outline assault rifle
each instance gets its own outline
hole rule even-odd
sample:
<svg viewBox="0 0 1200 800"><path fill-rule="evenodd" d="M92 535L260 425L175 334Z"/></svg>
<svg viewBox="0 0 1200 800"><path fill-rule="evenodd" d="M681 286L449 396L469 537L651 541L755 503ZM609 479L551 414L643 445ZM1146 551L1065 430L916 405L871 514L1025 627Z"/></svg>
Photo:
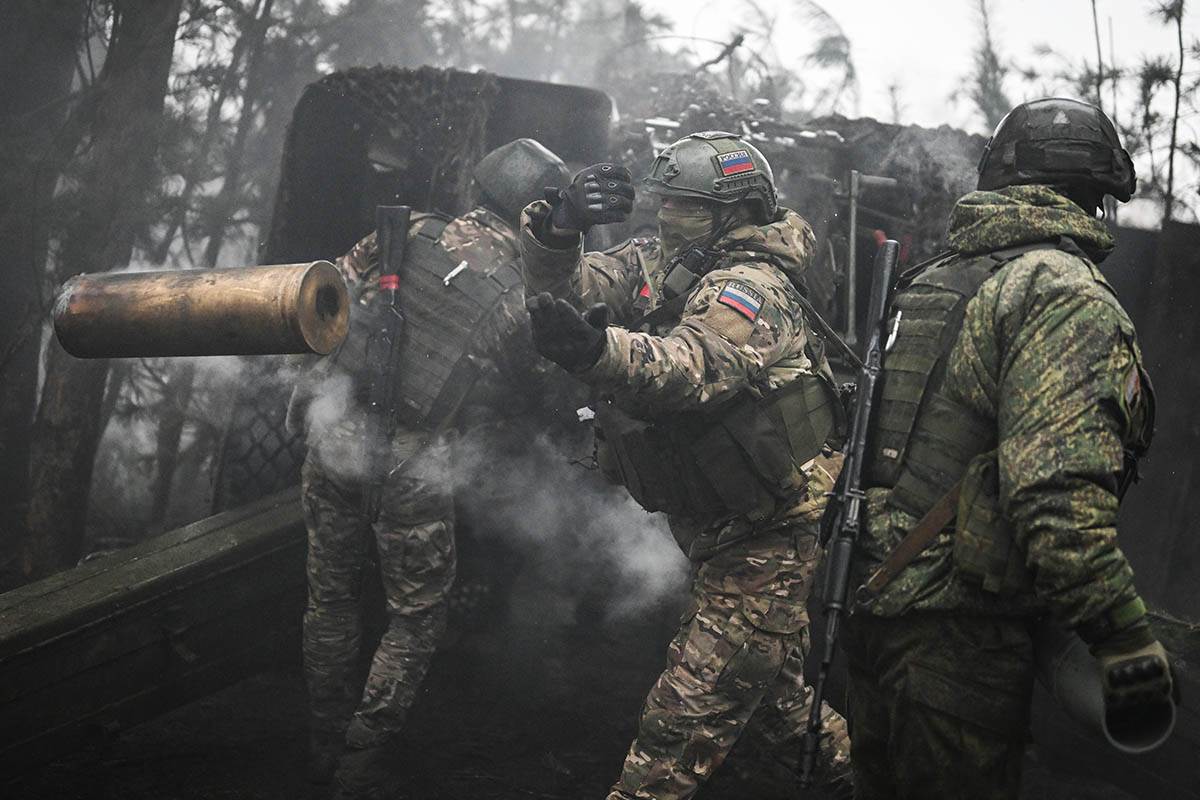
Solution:
<svg viewBox="0 0 1200 800"><path fill-rule="evenodd" d="M822 599L826 615L825 637L817 679L814 685L808 722L802 745L800 782L803 787L811 786L820 744L822 724L821 710L826 682L834 658L840 622L847 605L853 549L858 538L865 495L862 484L869 424L882 371L882 359L886 347L888 307L900 245L894 240L886 240L876 253L869 305L867 349L857 379L854 413L841 476L825 512L826 519L832 521L831 538L827 546L826 573Z"/></svg>
<svg viewBox="0 0 1200 800"><path fill-rule="evenodd" d="M405 322L396 293L399 288L398 273L403 261L407 243L411 209L406 206L378 206L376 210L376 226L379 263L378 294L373 300L380 313L372 317L375 326L367 342L362 379L366 397L366 448L368 467L363 492L363 512L367 525L372 525L378 513L382 488L391 465L387 461L396 415L396 384L393 371L403 339Z"/></svg>

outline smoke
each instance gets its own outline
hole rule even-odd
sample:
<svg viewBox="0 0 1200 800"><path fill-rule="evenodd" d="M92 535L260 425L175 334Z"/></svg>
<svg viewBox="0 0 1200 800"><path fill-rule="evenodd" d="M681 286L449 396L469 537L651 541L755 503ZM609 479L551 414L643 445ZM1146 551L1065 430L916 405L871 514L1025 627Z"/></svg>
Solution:
<svg viewBox="0 0 1200 800"><path fill-rule="evenodd" d="M454 464L455 488L479 536L500 538L523 553L546 587L553 589L567 607L580 603L601 604L603 618L612 621L653 611L682 590L688 579L688 563L672 538L663 515L646 512L620 487L609 485L582 454L590 452L590 438L586 430L547 432L537 430L526 420L493 427L478 427L456 442Z"/></svg>

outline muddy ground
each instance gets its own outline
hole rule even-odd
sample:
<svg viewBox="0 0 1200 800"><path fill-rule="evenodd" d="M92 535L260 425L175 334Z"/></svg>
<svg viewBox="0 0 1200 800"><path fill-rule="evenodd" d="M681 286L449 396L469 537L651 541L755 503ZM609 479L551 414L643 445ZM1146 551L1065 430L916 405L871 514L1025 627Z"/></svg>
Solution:
<svg viewBox="0 0 1200 800"><path fill-rule="evenodd" d="M604 590L568 599L541 583L536 570L523 570L515 564L491 562L492 572L514 569L519 575L502 603L467 572L461 576L452 623L414 710L394 767L391 786L396 800L579 800L605 797L632 737L643 696L661 668L683 597L669 597L637 614L611 619ZM322 797L305 782L305 692L297 663L253 678L108 739L0 787L4 800L292 800ZM789 776L760 761L727 764L700 796L704 800L787 800L800 797L827 800L821 793L801 794ZM1031 751L1024 800L1130 800L1129 796L1077 777L1060 775Z"/></svg>

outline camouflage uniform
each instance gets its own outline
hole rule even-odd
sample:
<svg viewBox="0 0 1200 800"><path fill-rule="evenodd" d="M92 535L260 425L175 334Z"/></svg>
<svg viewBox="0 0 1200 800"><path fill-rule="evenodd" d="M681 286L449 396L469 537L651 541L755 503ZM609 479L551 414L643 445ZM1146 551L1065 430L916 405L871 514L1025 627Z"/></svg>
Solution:
<svg viewBox="0 0 1200 800"><path fill-rule="evenodd" d="M844 640L851 677L851 719L856 790L862 798L1017 798L1034 674L1030 626L1046 612L1093 643L1124 627L1145 624L1130 565L1116 544L1117 478L1123 467L1123 449L1149 440L1151 402L1133 326L1095 264L1110 251L1114 243L1104 224L1046 186L1025 185L968 194L958 202L951 219L949 268L983 254L1043 241L1058 245L1019 254L996 269L967 304L962 328L949 353L940 393L995 433L996 450L982 457L995 466L998 489L996 508L1010 526L1020 580L1007 591L987 590L965 575L953 528L948 528L868 606L858 608L847 622ZM865 532L858 551L860 577L868 573L918 520L889 500L893 489L868 490Z"/></svg>
<svg viewBox="0 0 1200 800"><path fill-rule="evenodd" d="M315 738L342 739L353 748L375 747L400 729L445 625L447 596L456 575L450 434L400 428L386 445L388 462L397 466L383 487L378 517L365 519L362 498L367 441L364 411L346 397L330 400L331 386L350 383L332 360L323 360L310 373L306 385L297 391L290 416L306 413L309 454L303 469L302 497L308 533L308 603L304 620L304 658ZM500 407L513 416L525 409L522 401L536 385L530 371L537 359L530 340L528 319L519 290L507 294L486 320L471 357L480 368L480 376L455 420L459 429L498 419ZM484 271L517 258L516 241L510 226L489 210L479 208L449 223L438 241L454 258L464 260L471 270ZM361 648L359 593L373 535L387 603L388 627L376 651L361 697L350 680ZM369 294L379 267L375 234L369 235L337 262L351 288ZM430 217L414 214L409 236L415 236Z"/></svg>
<svg viewBox="0 0 1200 800"><path fill-rule="evenodd" d="M746 729L782 748L798 749L809 691L800 672L808 646L806 602L818 553L817 524L839 460L830 452L805 465L808 483L768 519L756 522L741 517L718 524L672 515L668 520L678 544L696 564L690 607L669 650L668 666L648 694L635 739L609 800L630 798L687 799L714 772ZM741 391L764 393L788 384L802 374L829 371L819 341L812 337L794 287L811 259L815 239L808 224L793 212L782 210L770 224L736 226L714 246L724 255L690 294L681 316L649 334L608 326L606 350L595 365L575 375L632 413L709 408ZM579 307L606 302L618 325L628 326L660 302L664 274L658 240L633 240L602 254L548 247L534 235L550 210L545 202L529 205L522 219L521 244L527 292L548 292ZM727 285L735 283L764 299L755 319L717 300ZM839 718L831 726L845 748L844 728Z"/></svg>

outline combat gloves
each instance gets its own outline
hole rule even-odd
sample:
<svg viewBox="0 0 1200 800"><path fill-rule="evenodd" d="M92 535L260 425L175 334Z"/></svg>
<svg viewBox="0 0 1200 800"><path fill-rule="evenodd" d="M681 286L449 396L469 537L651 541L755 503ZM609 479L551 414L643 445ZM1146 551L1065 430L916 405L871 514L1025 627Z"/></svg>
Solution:
<svg viewBox="0 0 1200 800"><path fill-rule="evenodd" d="M1162 644L1153 638L1148 629L1144 628L1125 635L1119 634L1093 647L1093 653L1099 661L1109 727L1116 732L1123 728L1141 727L1157 714L1168 713L1171 701L1178 702L1179 694L1168 656Z"/></svg>
<svg viewBox="0 0 1200 800"><path fill-rule="evenodd" d="M605 331L608 324L608 307L604 304L593 305L585 314L581 314L569 303L544 292L527 299L527 307L531 318L534 343L539 353L571 372L579 372L595 365L603 353L607 341Z"/></svg>
<svg viewBox="0 0 1200 800"><path fill-rule="evenodd" d="M609 163L599 163L585 168L576 173L570 185L547 198L553 208L549 220L554 229L585 233L594 225L622 222L627 219L632 211L635 193L630 171L625 167Z"/></svg>

